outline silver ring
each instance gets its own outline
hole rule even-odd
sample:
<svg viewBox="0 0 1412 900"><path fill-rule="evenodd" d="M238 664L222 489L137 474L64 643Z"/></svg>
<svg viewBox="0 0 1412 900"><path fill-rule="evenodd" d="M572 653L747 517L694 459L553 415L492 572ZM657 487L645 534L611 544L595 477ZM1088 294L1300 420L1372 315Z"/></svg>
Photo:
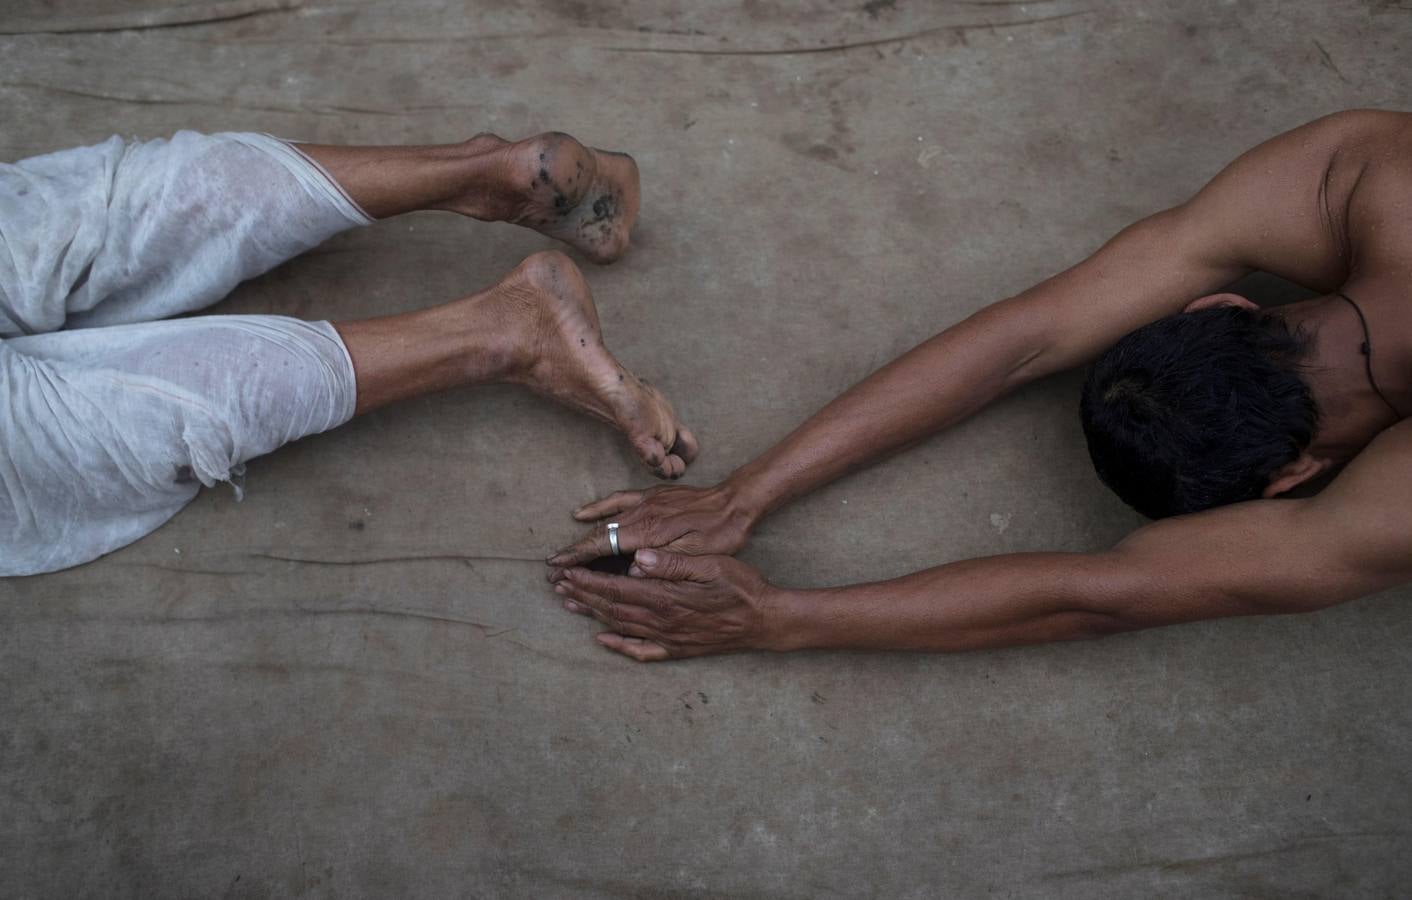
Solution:
<svg viewBox="0 0 1412 900"><path fill-rule="evenodd" d="M621 555L618 536L619 523L613 522L607 524L607 532L610 546L613 555Z"/></svg>

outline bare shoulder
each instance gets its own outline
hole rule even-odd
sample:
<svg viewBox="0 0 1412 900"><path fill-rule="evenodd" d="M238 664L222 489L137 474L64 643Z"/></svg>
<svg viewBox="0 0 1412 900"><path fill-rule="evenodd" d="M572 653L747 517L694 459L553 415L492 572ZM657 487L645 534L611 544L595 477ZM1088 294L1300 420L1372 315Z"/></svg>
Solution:
<svg viewBox="0 0 1412 900"><path fill-rule="evenodd" d="M1383 199L1395 199L1401 207L1412 187L1412 114L1396 111L1353 109L1330 115L1309 124L1303 140L1316 139L1327 159L1324 169L1321 199L1336 212L1341 209L1353 214L1355 204L1362 202L1361 211L1366 212L1369 199L1376 205Z"/></svg>
<svg viewBox="0 0 1412 900"><path fill-rule="evenodd" d="M1412 501L1412 473L1412 418L1387 428L1363 449L1327 491L1318 496L1323 497L1337 494L1342 491L1369 492L1377 491L1391 498ZM1412 513L1412 502L1409 502L1409 513ZM1389 478L1395 472L1399 477Z"/></svg>
<svg viewBox="0 0 1412 900"><path fill-rule="evenodd" d="M1351 270L1376 280L1381 272L1402 273L1412 261L1412 220L1405 212L1412 203L1412 113L1375 110L1352 110L1320 120L1336 147L1326 174L1320 214L1340 243ZM1398 277L1392 293L1403 295L1402 280Z"/></svg>
<svg viewBox="0 0 1412 900"><path fill-rule="evenodd" d="M1412 577L1412 419L1387 429L1371 442L1323 492L1305 502L1305 514L1322 525L1320 530L1341 547L1343 560L1350 566L1372 573L1394 572Z"/></svg>
<svg viewBox="0 0 1412 900"><path fill-rule="evenodd" d="M1333 290L1347 279L1352 262L1350 216L1354 197L1373 160L1412 156L1395 150L1398 141L1406 141L1411 115L1375 110L1348 110L1325 116L1275 136L1241 154L1181 209L1189 231L1203 235L1207 252L1218 260L1274 274L1319 291Z"/></svg>
<svg viewBox="0 0 1412 900"><path fill-rule="evenodd" d="M1326 132L1341 144L1354 145L1366 140L1378 138L1409 139L1408 131L1412 124L1412 113L1392 110L1366 109L1349 109L1326 116L1309 123L1310 128Z"/></svg>

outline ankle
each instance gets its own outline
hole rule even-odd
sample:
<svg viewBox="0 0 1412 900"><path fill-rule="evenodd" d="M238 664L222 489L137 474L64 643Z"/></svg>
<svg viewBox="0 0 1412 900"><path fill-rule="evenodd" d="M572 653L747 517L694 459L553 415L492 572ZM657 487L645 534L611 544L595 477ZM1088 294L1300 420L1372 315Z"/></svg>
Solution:
<svg viewBox="0 0 1412 900"><path fill-rule="evenodd" d="M535 323L531 305L497 287L459 301L455 305L459 307L456 328L461 349L460 357L466 383L521 382L530 376L538 357Z"/></svg>
<svg viewBox="0 0 1412 900"><path fill-rule="evenodd" d="M444 170L446 186L441 199L431 207L489 222L513 220L519 213L522 205L522 187L517 187L510 176L509 150L515 145L493 134L481 134L460 143L436 147L432 164Z"/></svg>

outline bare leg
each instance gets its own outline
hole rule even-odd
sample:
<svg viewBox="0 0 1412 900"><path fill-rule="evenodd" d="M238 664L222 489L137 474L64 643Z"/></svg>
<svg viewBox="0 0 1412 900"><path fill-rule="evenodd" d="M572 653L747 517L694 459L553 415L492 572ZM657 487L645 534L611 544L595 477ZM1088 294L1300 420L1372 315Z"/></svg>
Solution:
<svg viewBox="0 0 1412 900"><path fill-rule="evenodd" d="M399 400L457 386L503 382L520 384L622 430L643 462L661 477L678 478L697 453L695 437L676 419L671 406L657 389L624 369L605 348L591 294L580 272L566 255L552 251L531 255L497 284L479 293L434 308L362 321L334 323L353 361L357 387L357 415Z"/></svg>
<svg viewBox="0 0 1412 900"><path fill-rule="evenodd" d="M548 133L512 143L487 133L458 144L427 146L355 147L302 144L298 148L321 165L361 208L376 219L424 209L447 210L485 221L504 221L529 227L569 244L597 263L613 262L626 251L639 207L639 179L636 165L629 155L588 148L564 133Z"/></svg>

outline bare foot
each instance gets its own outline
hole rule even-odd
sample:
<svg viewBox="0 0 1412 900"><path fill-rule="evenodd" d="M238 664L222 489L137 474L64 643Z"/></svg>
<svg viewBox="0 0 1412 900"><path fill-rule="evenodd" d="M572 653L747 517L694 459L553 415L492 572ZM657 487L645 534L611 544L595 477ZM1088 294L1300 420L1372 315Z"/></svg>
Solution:
<svg viewBox="0 0 1412 900"><path fill-rule="evenodd" d="M623 432L644 464L662 478L678 478L697 454L697 443L690 431L677 420L670 404L658 390L622 367L604 346L594 302L582 274L566 254L547 250L530 256L496 285L476 298L477 303L497 304L496 319L521 321L519 348L506 380L522 383L538 393L611 424Z"/></svg>
<svg viewBox="0 0 1412 900"><path fill-rule="evenodd" d="M592 261L603 264L615 261L627 250L640 202L639 174L635 162L628 154L588 148L566 133L552 132L511 143L492 135L480 135L463 145L474 154L493 153L500 187L488 191L483 184L464 196L454 197L444 206L476 218L508 221L528 227L575 247Z"/></svg>

